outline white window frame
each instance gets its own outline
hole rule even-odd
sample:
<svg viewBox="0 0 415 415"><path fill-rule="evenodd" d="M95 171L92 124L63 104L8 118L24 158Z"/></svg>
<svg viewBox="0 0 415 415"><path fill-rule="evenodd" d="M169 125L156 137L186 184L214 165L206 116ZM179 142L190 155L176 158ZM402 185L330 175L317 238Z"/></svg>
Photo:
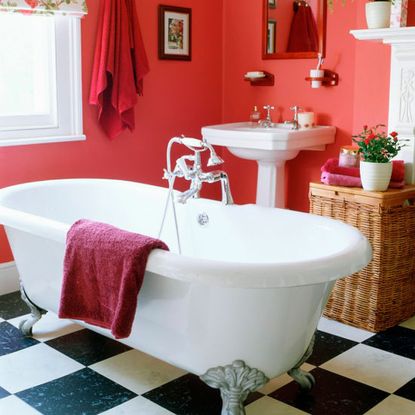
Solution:
<svg viewBox="0 0 415 415"><path fill-rule="evenodd" d="M43 118L38 116L18 116L8 117L11 124L16 125L16 119L22 118L18 129L7 127L7 121L0 126L0 147L5 146L76 141L81 141L87 139L83 133L82 106L82 82L81 49L81 26L79 17L56 15L48 18L55 18L55 68L52 68L51 73L54 77L55 90L53 94L56 98L56 112ZM31 18L29 15L24 18Z"/></svg>

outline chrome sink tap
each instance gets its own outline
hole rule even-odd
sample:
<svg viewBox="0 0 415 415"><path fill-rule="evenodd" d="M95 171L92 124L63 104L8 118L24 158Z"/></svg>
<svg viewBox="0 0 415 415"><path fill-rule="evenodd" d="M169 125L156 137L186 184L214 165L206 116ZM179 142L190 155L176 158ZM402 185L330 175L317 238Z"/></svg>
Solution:
<svg viewBox="0 0 415 415"><path fill-rule="evenodd" d="M260 127L267 128L271 128L273 125L274 124L272 120L271 114L271 110L275 110L274 106L268 105L266 105L262 108L266 110L266 117L264 120L260 120L258 123Z"/></svg>
<svg viewBox="0 0 415 415"><path fill-rule="evenodd" d="M293 106L289 108L289 109L294 112L293 117L293 119L289 121L284 121L284 124L288 124L291 125L293 130L297 130L299 129L298 118L298 113L303 109L296 105Z"/></svg>
<svg viewBox="0 0 415 415"><path fill-rule="evenodd" d="M233 199L231 194L228 175L223 171L219 170L208 172L202 171L201 158L201 153L207 150L211 151L207 166L213 166L225 163L216 153L212 145L203 140L185 137L174 137L168 142L167 153L167 169L165 169L163 178L169 180L179 177L184 179L190 181L190 188L179 195L178 200L181 203L185 203L190 198L198 198L202 187L203 183L214 183L220 181L222 190L222 203L226 204L233 204ZM171 169L171 148L174 143L182 144L192 151L193 155L185 155L177 159L174 170ZM189 166L188 162L192 163Z"/></svg>

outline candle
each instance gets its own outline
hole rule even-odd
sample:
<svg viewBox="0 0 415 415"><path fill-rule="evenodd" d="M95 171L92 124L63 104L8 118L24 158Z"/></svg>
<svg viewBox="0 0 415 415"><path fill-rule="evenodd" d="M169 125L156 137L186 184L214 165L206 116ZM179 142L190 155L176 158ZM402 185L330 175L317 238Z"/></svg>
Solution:
<svg viewBox="0 0 415 415"><path fill-rule="evenodd" d="M298 114L298 121L299 127L304 129L311 128L315 126L314 119L314 112L301 112L299 113Z"/></svg>

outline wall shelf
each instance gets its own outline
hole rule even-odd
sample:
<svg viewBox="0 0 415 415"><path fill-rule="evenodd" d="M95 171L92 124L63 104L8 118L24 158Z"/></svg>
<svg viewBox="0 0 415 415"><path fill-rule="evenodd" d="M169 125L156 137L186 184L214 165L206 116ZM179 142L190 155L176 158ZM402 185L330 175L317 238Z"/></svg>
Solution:
<svg viewBox="0 0 415 415"><path fill-rule="evenodd" d="M350 32L357 40L361 40L377 42L387 44L396 44L413 43L415 40L415 27L402 27L398 28L369 29L351 30Z"/></svg>
<svg viewBox="0 0 415 415"><path fill-rule="evenodd" d="M265 75L265 77L257 78L251 78L244 76L244 80L250 82L252 87L253 86L274 86L275 79L274 75L266 71L262 71Z"/></svg>

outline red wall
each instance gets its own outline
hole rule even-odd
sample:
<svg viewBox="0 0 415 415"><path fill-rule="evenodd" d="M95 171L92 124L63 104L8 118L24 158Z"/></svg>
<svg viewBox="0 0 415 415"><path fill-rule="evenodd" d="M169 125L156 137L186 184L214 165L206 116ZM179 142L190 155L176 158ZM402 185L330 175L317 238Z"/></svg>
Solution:
<svg viewBox="0 0 415 415"><path fill-rule="evenodd" d="M261 60L262 0L175 0L172 4L193 8L193 57L191 62L161 61L157 58L157 2L153 0L137 0L138 11L151 69L145 81L145 96L139 99L136 112L137 128L134 134L126 133L111 142L101 132L96 122L96 110L87 104L97 21L97 2L89 0L90 13L83 22L84 129L87 136L87 142L49 144L0 148L0 187L28 181L70 177L103 177L133 180L160 185L165 159L165 150L168 139L177 134L200 136L200 126L216 123L247 120L253 105L273 104L276 108L274 120L281 121L293 117L288 107L295 104L315 112L319 124L330 124L337 127L336 142L324 152L303 151L294 160L287 162L287 202L290 209L308 211L308 182L319 180L320 167L327 158L338 155L339 146L351 143L351 135L359 131L362 124L387 123L389 77L389 47L354 40L348 30L355 28L364 28L364 0L347 1L345 8L337 1L334 12L328 14L327 29L327 51L324 66L339 73L341 81L337 87L314 89L303 79L316 64L315 60ZM234 197L237 203L254 203L255 197L257 167L254 162L237 159L224 150L225 168L229 172ZM243 80L243 73L254 70L266 70L276 75L275 87L253 87ZM0 262L12 259L2 236Z"/></svg>
<svg viewBox="0 0 415 415"><path fill-rule="evenodd" d="M271 104L275 106L274 119L278 121L291 119L292 115L288 108L295 104L316 113L318 123L337 126L336 143L328 146L325 152L302 151L294 160L287 162L287 204L290 209L308 211L308 191L309 181L319 181L320 167L328 157L337 156L340 146L351 142L351 135L357 132L364 123L387 123L387 115L389 80L389 50L387 46L370 44L357 41L349 34L349 30L356 28L366 28L364 21L364 0L356 0L343 7L340 2L336 2L334 12L328 13L326 58L323 67L337 72L340 76L339 86L327 88L314 89L303 79L308 75L308 71L316 66L316 60L303 59L293 60L261 60L261 22L262 14L261 1L239 0L237 8L233 1L224 1L224 121L229 122L247 120L253 105ZM251 203L255 202L256 176L257 170L255 162L238 159L226 152L225 157L236 203ZM266 70L275 74L276 82L275 87L253 87L247 82L243 82L243 73L255 70Z"/></svg>
<svg viewBox="0 0 415 415"><path fill-rule="evenodd" d="M144 97L140 97L136 112L136 130L134 134L127 132L111 142L104 136L96 122L96 109L87 104L98 15L98 0L89 0L89 13L82 23L83 85L84 107L84 131L87 137L86 142L61 143L0 148L0 187L31 181L58 178L83 177L96 177L125 179L160 185L165 185L161 179L165 161L166 144L170 137L181 133L200 137L200 128L204 125L218 123L221 119L222 85L222 0L197 1L187 0L174 0L174 5L192 8L193 28L193 50L191 62L157 60L157 7L160 2L155 0L137 0L137 8L151 69L144 83ZM3 234L1 240L0 261L10 261L11 256Z"/></svg>

